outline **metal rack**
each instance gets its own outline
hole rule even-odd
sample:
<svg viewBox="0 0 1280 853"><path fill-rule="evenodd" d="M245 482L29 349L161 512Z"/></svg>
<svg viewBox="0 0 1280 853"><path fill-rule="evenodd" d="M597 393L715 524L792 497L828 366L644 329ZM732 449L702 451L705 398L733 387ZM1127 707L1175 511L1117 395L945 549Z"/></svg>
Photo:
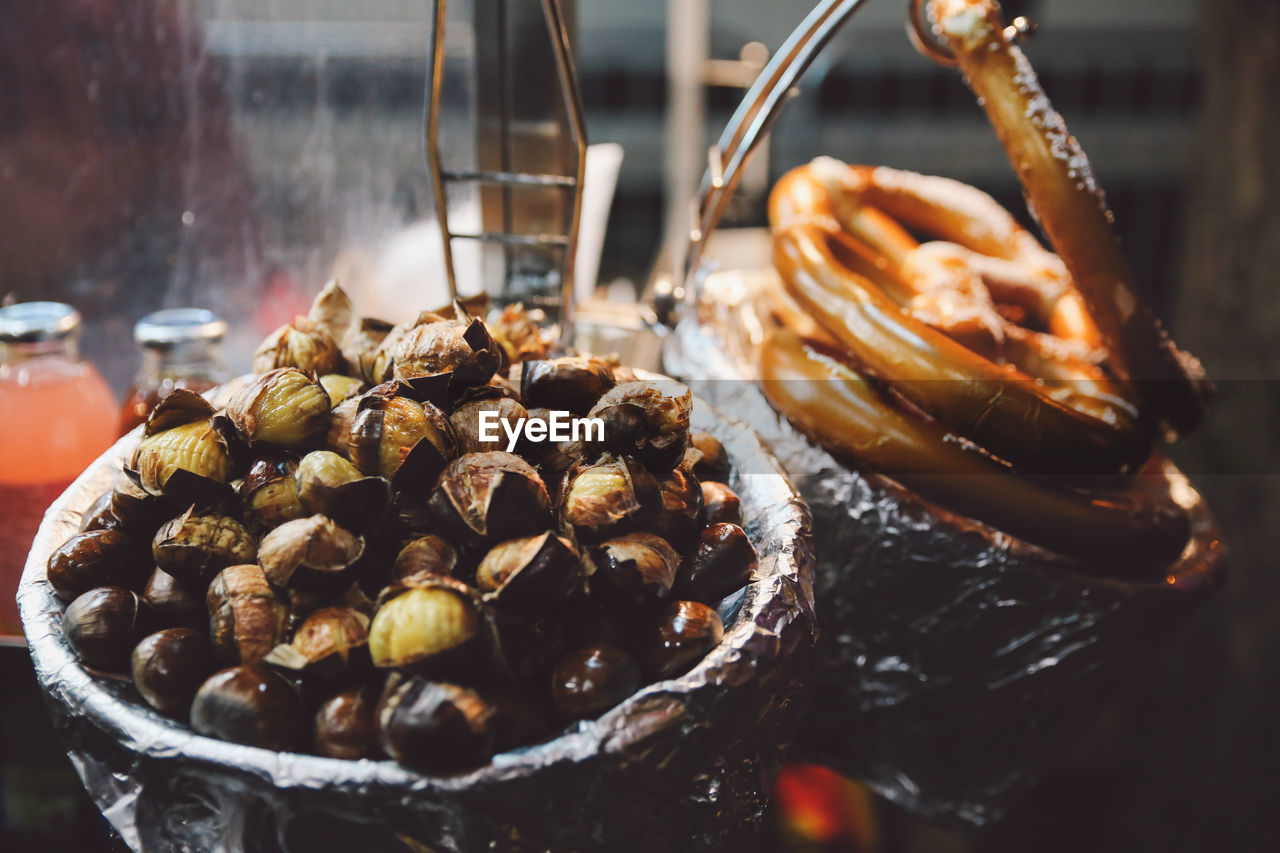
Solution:
<svg viewBox="0 0 1280 853"><path fill-rule="evenodd" d="M572 336L574 272L580 222L587 143L587 137L577 73L562 0L541 0L544 21L551 44L560 97L575 152L568 165L572 174L520 171L509 168L512 149L512 132L510 79L504 76L477 107L482 114L493 117L500 138L494 141L503 161L500 169L450 170L443 166L439 142L448 0L433 0L433 25L430 46L429 84L424 132L427 163L433 182L434 198L440 230L447 283L451 297L457 298L458 290L453 254L453 240L466 239L503 245L506 264L503 273L509 280L513 252L518 246L542 252L558 252L559 320L562 338L569 340ZM473 233L459 232L450 227L448 185L458 182L502 187L502 218L497 229L485 227ZM514 192L552 188L570 194L567 227L516 231L510 212ZM504 60L509 51L506 41L507 0L494 0L498 25L498 58Z"/></svg>
<svg viewBox="0 0 1280 853"><path fill-rule="evenodd" d="M794 31L761 72L742 100L716 144L709 149L707 169L698 192L698 200L693 211L688 248L676 280L684 282L686 296L692 293L692 276L697 271L708 238L719 222L741 179L746 162L771 127L790 91L818 54L865 0L821 0Z"/></svg>

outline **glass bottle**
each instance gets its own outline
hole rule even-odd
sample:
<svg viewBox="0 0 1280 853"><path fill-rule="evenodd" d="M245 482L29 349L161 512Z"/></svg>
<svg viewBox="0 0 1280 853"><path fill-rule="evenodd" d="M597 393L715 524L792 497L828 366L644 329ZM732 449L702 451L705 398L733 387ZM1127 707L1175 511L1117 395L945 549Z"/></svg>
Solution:
<svg viewBox="0 0 1280 853"><path fill-rule="evenodd" d="M158 403L174 389L183 388L202 393L230 379L232 375L220 356L220 345L227 329L226 323L210 311L196 308L165 309L146 315L135 325L134 338L143 351L143 361L121 412L120 433L125 433L142 424Z"/></svg>
<svg viewBox="0 0 1280 853"><path fill-rule="evenodd" d="M53 302L29 302L0 308L0 520L0 633L13 636L21 633L14 596L30 545L47 506L98 456L114 443L117 405L111 390L97 370L78 356L80 316L71 306Z"/></svg>

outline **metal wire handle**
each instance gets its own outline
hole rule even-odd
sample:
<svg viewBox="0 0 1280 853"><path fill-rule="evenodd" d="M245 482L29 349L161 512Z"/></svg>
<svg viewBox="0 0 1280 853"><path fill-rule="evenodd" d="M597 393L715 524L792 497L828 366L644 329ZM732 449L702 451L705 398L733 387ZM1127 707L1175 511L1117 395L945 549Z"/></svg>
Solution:
<svg viewBox="0 0 1280 853"><path fill-rule="evenodd" d="M560 328L563 339L571 340L574 294L574 276L586 162L587 136L577 72L560 0L540 0L555 58L562 102L577 152L575 175L500 171L502 170L446 171L442 164L439 146L439 124L445 53L445 34L448 0L433 0L433 25L430 46L429 88L424 132L427 163L432 178L447 281L451 298L457 298L458 292L452 249L453 239L468 239L512 245L553 247L561 250ZM484 231L476 233L457 233L450 227L446 184L455 182L487 183L511 187L560 187L572 192L571 214L567 233L520 233ZM507 132L508 123L502 122L503 132Z"/></svg>
<svg viewBox="0 0 1280 853"><path fill-rule="evenodd" d="M730 120L717 143L710 148L708 167L699 190L700 200L694 212L688 247L677 279L683 283L686 299L693 295L693 277L697 270L709 236L718 224L741 178L743 166L774 122L789 90L863 0L821 0L795 30L759 75ZM908 0L908 33L916 49L925 56L943 65L955 65L948 48L940 42L928 17L930 0ZM1031 36L1036 25L1020 15L1003 32L1011 40Z"/></svg>
<svg viewBox="0 0 1280 853"><path fill-rule="evenodd" d="M709 149L708 166L699 190L700 199L694 211L689 244L678 279L685 283L686 295L692 293L692 275L698 268L708 237L718 224L742 176L743 167L761 139L771 127L787 94L823 48L864 0L821 0L790 36L761 72L733 115L717 143Z"/></svg>

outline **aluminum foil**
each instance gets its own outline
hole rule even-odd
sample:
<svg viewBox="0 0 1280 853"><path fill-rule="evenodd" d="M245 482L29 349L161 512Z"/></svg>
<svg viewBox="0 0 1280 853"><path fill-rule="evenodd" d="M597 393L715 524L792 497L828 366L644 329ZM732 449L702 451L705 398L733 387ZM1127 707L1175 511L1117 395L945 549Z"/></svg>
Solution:
<svg viewBox="0 0 1280 853"><path fill-rule="evenodd" d="M764 272L717 272L705 281L700 305L683 319L664 350L666 372L683 377L701 397L751 424L770 445L811 507L818 564L816 595L821 634L814 696L794 739L797 754L868 782L879 792L927 821L964 826L984 825L998 818L1013 799L1074 745L1107 706L1119 685L1202 597L1225 579L1225 547L1205 503L1171 464L1165 467L1173 496L1191 513L1194 537L1166 580L1127 582L1080 574L1078 565L923 501L884 479L846 467L797 432L773 410L757 385L752 350L759 332L751 307Z"/></svg>
<svg viewBox="0 0 1280 853"><path fill-rule="evenodd" d="M110 484L139 437L131 433L95 462L50 508L33 544L17 596L36 671L65 745L91 796L123 839L135 850L304 851L349 849L365 851L614 850L757 848L762 817L786 741L795 724L813 662L814 625L810 525L804 502L754 434L739 422L723 419L700 400L694 408L694 427L715 433L731 454L748 534L761 554L759 571L744 591L723 602L725 641L690 672L679 678L650 685L596 720L586 721L554 740L496 756L490 765L465 775L429 778L388 761L347 761L263 750L204 738L144 707L127 681L93 676L80 666L61 633L61 607L44 577L48 554L77 530L82 513Z"/></svg>

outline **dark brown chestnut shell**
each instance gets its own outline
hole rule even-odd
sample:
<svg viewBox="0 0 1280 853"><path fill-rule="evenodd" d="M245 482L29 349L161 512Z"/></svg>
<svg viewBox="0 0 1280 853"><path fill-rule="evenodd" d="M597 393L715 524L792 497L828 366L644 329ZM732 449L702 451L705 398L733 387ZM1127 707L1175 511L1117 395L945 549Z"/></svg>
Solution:
<svg viewBox="0 0 1280 853"><path fill-rule="evenodd" d="M428 509L441 526L441 530L459 544L491 543L539 533L551 526L550 499L545 485L535 469L521 457L501 451L465 454L452 462L442 473L428 501Z"/></svg>
<svg viewBox="0 0 1280 853"><path fill-rule="evenodd" d="M193 698L207 677L218 668L211 643L205 634L189 628L168 628L147 636L138 643L131 654L131 670L133 682L139 693L151 707L169 716L184 718L188 715Z"/></svg>
<svg viewBox="0 0 1280 853"><path fill-rule="evenodd" d="M126 534L117 530L96 530L78 534L57 548L49 558L46 571L47 579L60 599L68 601L96 587L117 586L133 589L141 589L150 571L151 564L143 548Z"/></svg>
<svg viewBox="0 0 1280 853"><path fill-rule="evenodd" d="M62 623L64 635L79 659L87 666L109 672L125 672L128 668L132 649L142 635L143 617L143 606L138 595L130 590L113 586L103 586L85 592L72 601L64 613Z"/></svg>
<svg viewBox="0 0 1280 853"><path fill-rule="evenodd" d="M493 707L476 691L458 685L415 677L397 686L381 705L379 724L382 745L393 758L406 766L430 773L457 773L486 762L494 750Z"/></svg>
<svg viewBox="0 0 1280 853"><path fill-rule="evenodd" d="M557 714L567 720L594 717L617 704L635 692L640 685L640 668L632 656L618 647L606 642L598 642L574 649L556 663L551 676L551 699Z"/></svg>
<svg viewBox="0 0 1280 853"><path fill-rule="evenodd" d="M152 572L141 594L143 602L147 605L150 623L158 628L192 628L207 632L209 625L209 617L203 593L198 594L158 567Z"/></svg>
<svg viewBox="0 0 1280 853"><path fill-rule="evenodd" d="M676 601L668 604L652 616L649 622L639 633L637 642L638 654L646 675L654 681L676 677L687 671L719 644L723 637L723 625L717 612L707 605L693 601Z"/></svg>
<svg viewBox="0 0 1280 853"><path fill-rule="evenodd" d="M681 565L677 583L677 593L683 597L709 604L713 604L748 582L758 566L758 555L743 529L737 524L721 522L708 525L700 534L697 543Z"/></svg>
<svg viewBox="0 0 1280 853"><path fill-rule="evenodd" d="M318 754L334 758L353 760L374 757L378 750L376 721L375 717L376 697L369 687L344 690L323 702L315 714L313 746Z"/></svg>
<svg viewBox="0 0 1280 853"><path fill-rule="evenodd" d="M594 569L589 579L592 595L604 602L621 607L639 608L658 603L670 595L680 564L680 556L666 540L656 534L645 532L634 532L607 540L589 551L590 560Z"/></svg>
<svg viewBox="0 0 1280 853"><path fill-rule="evenodd" d="M197 733L226 741L279 751L292 750L299 744L304 727L301 700L295 688L285 678L263 665L245 665L221 670L206 680L195 694L190 713L191 726Z"/></svg>
<svg viewBox="0 0 1280 853"><path fill-rule="evenodd" d="M557 359L527 361L521 364L521 397L526 407L568 411L578 415L585 415L601 396L615 385L613 370L607 362L590 356L566 356Z"/></svg>
<svg viewBox="0 0 1280 853"><path fill-rule="evenodd" d="M495 602L533 606L551 605L564 599L577 588L583 575L581 561L575 548L571 542L548 531L538 535L503 542L493 546L481 561L476 571L476 586Z"/></svg>

